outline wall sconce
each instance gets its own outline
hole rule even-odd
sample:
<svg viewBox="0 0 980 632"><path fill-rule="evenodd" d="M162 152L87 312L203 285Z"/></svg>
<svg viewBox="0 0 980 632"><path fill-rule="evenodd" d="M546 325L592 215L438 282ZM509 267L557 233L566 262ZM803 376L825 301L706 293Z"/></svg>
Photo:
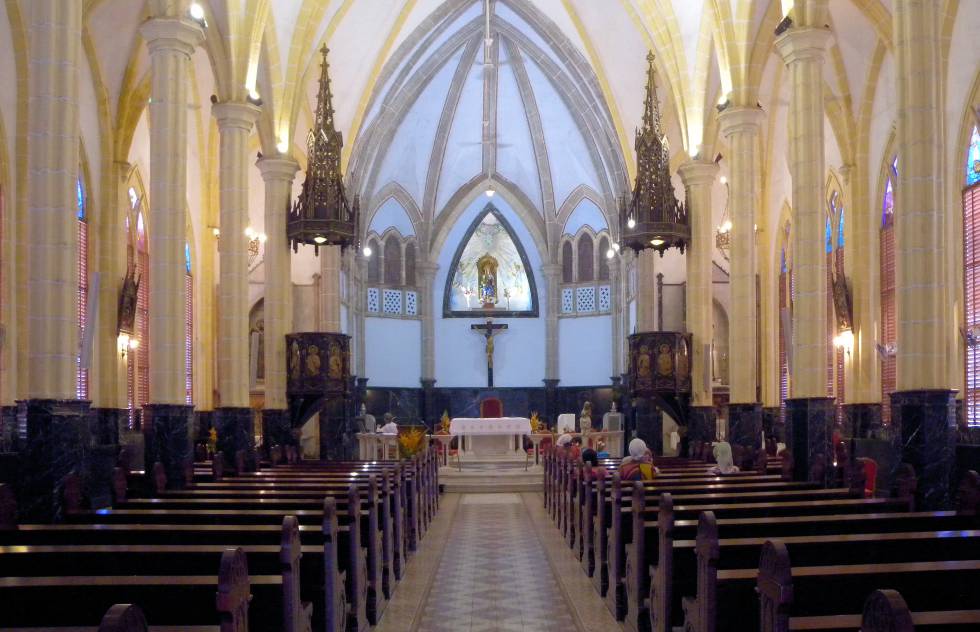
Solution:
<svg viewBox="0 0 980 632"><path fill-rule="evenodd" d="M849 355L850 355L854 342L854 337L853 332L849 329L842 331L835 336L833 340L834 346L844 351Z"/></svg>
<svg viewBox="0 0 980 632"><path fill-rule="evenodd" d="M130 334L122 333L117 336L117 347L120 353L120 357L125 360L130 352L136 350L139 346L139 340L128 335Z"/></svg>

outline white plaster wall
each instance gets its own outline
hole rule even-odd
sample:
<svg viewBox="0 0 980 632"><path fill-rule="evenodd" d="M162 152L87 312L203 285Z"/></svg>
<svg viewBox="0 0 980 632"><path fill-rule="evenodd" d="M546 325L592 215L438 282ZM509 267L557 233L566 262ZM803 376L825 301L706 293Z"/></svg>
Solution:
<svg viewBox="0 0 980 632"><path fill-rule="evenodd" d="M420 387L421 367L421 321L370 317L365 319L365 371L372 387L401 387L416 388Z"/></svg>
<svg viewBox="0 0 980 632"><path fill-rule="evenodd" d="M559 376L561 386L600 386L609 384L612 373L612 351L610 347L612 332L612 317L607 315L592 317L568 318L559 319Z"/></svg>
<svg viewBox="0 0 980 632"><path fill-rule="evenodd" d="M487 203L487 198L479 195L461 215L450 232L437 258L438 270L435 281L432 309L435 316L435 372L438 387L480 387L486 385L486 362L483 340L469 328L483 319L441 318L445 285L456 249L470 224L481 214ZM508 323L508 330L495 340L494 386L541 386L545 370L545 341L546 289L541 270L542 261L529 232L519 217L501 196L496 196L492 202L510 224L527 255L535 280L539 303L539 318L494 319L496 323ZM369 364L368 377L375 383ZM370 345L371 333L369 328L367 339Z"/></svg>

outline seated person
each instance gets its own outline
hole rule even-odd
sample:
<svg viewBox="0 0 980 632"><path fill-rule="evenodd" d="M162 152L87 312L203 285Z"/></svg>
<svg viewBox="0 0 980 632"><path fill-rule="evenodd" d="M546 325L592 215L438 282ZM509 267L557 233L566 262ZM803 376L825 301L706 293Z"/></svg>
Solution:
<svg viewBox="0 0 980 632"><path fill-rule="evenodd" d="M572 438L570 443L568 447L568 453L570 458L577 461L581 458L582 454L582 438L579 436L577 436Z"/></svg>
<svg viewBox="0 0 980 632"><path fill-rule="evenodd" d="M581 456L583 463L591 465L591 477L588 474L590 470L583 470L586 480L592 480L605 479L608 473L605 467L600 467L598 453L589 447L582 452Z"/></svg>
<svg viewBox="0 0 980 632"><path fill-rule="evenodd" d="M727 442L718 442L714 444L713 453L716 463L713 467L709 468L708 473L712 475L725 475L739 472L739 467L734 465L731 445Z"/></svg>
<svg viewBox="0 0 980 632"><path fill-rule="evenodd" d="M602 459L610 458L610 453L606 450L606 446L604 442L600 440L596 443L597 458Z"/></svg>
<svg viewBox="0 0 980 632"><path fill-rule="evenodd" d="M556 444L556 448L566 451L570 446L572 441L572 437L569 433L564 433L558 437Z"/></svg>
<svg viewBox="0 0 980 632"><path fill-rule="evenodd" d="M642 439L636 438L631 441L629 445L629 455L622 460L620 468L620 473L622 481L631 480L652 480L659 472L652 462L653 458L652 453Z"/></svg>
<svg viewBox="0 0 980 632"><path fill-rule="evenodd" d="M379 430L380 434L393 435L398 435L398 427L394 420L394 416L390 413L386 413L384 416L384 424Z"/></svg>

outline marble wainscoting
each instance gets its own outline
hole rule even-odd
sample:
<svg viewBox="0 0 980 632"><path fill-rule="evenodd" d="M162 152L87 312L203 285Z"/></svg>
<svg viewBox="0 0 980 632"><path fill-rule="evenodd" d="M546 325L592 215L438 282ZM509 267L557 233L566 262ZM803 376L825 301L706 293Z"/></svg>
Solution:
<svg viewBox="0 0 980 632"><path fill-rule="evenodd" d="M459 388L440 388L436 386L428 391L434 401L427 404L428 409L435 411L434 419L424 419L425 424L431 427L446 410L451 417L479 417L480 402L490 396L502 400L505 416L529 416L533 410L544 416L546 407L546 387ZM423 388L371 387L366 389L364 401L368 413L374 415L380 424L384 414L391 411L401 423L423 423ZM601 424L602 415L610 410L614 395L613 386L577 387L564 387L558 386L555 394L558 413L579 413L585 401L591 401L593 405L593 426ZM547 419L551 425L555 419Z"/></svg>
<svg viewBox="0 0 980 632"><path fill-rule="evenodd" d="M955 464L955 392L946 390L920 390L891 393L892 424L900 429L900 436L896 431L895 438L900 440L902 462L912 464L918 479L915 497L915 509L929 511L948 509L952 503L952 476Z"/></svg>

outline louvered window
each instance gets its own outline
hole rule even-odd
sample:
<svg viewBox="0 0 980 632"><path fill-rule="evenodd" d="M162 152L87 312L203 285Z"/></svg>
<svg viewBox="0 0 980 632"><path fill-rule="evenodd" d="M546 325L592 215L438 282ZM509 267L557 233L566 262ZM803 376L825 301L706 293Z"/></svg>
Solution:
<svg viewBox="0 0 980 632"><path fill-rule="evenodd" d="M188 266L188 272L185 276L185 382L186 404L192 406L194 402L193 395L193 334L194 330L193 317L193 278L189 271L189 264Z"/></svg>
<svg viewBox="0 0 980 632"><path fill-rule="evenodd" d="M149 259L143 212L137 211L135 239L128 248L128 264L135 267L135 277L138 283L134 338L138 346L127 354L127 388L129 415L129 426L132 431L138 429L141 423L143 406L149 402L149 338L150 334L149 319L149 292L150 286Z"/></svg>
<svg viewBox="0 0 980 632"><path fill-rule="evenodd" d="M402 285L402 252L400 240L392 234L385 242L384 251L384 283L388 285Z"/></svg>
<svg viewBox="0 0 980 632"><path fill-rule="evenodd" d="M879 355L881 360L882 423L888 425L891 421L890 395L897 388L897 364L895 353L897 338L896 293L896 254L894 204L894 186L897 179L897 157L892 164L886 182L886 186L882 206L882 220L880 234L880 256L881 328L879 339Z"/></svg>
<svg viewBox="0 0 980 632"><path fill-rule="evenodd" d="M968 331L975 340L980 326L980 183L963 190L964 238L965 324ZM980 343L966 348L966 401L967 423L972 426L980 426Z"/></svg>
<svg viewBox="0 0 980 632"><path fill-rule="evenodd" d="M785 264L785 252L781 257L781 265L779 279L779 379L780 411L781 417L785 422L785 403L789 395L788 345L786 329L784 325L784 313L789 315L790 299L789 281L790 273Z"/></svg>
<svg viewBox="0 0 980 632"><path fill-rule="evenodd" d="M79 352L77 359L76 398L81 399L88 399L89 393L89 369L81 367L81 342L84 338L87 325L88 283L88 231L86 213L86 201L83 186L79 178L76 187L78 244L77 249L77 313Z"/></svg>

